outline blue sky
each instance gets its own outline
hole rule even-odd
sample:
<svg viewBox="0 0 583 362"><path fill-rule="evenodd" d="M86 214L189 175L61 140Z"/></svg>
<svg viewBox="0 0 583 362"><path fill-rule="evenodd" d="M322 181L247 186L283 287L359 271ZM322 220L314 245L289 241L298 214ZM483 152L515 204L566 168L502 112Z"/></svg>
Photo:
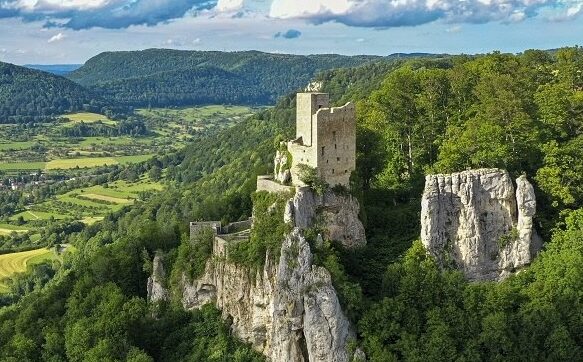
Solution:
<svg viewBox="0 0 583 362"><path fill-rule="evenodd" d="M496 50L516 52L531 48L552 48L583 43L583 0L0 0L0 60L20 64L80 63L103 51L167 48L195 50L255 50L303 54L326 53L385 55L398 52L479 53Z"/></svg>

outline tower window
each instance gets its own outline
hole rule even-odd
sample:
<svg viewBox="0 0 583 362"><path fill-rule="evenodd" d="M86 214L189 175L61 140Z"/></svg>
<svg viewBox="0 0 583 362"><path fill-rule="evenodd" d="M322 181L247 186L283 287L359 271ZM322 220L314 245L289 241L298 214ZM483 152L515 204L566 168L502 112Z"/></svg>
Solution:
<svg viewBox="0 0 583 362"><path fill-rule="evenodd" d="M332 168L332 174L336 173L335 172L334 168L333 170Z"/></svg>
<svg viewBox="0 0 583 362"><path fill-rule="evenodd" d="M321 155L324 156L325 152L325 148L323 145L321 148Z"/></svg>
<svg viewBox="0 0 583 362"><path fill-rule="evenodd" d="M333 145L335 146L335 149L337 149L337 144Z"/></svg>
<svg viewBox="0 0 583 362"><path fill-rule="evenodd" d="M333 131L333 140L336 141L336 131Z"/></svg>
<svg viewBox="0 0 583 362"><path fill-rule="evenodd" d="M340 162L340 157L337 157L337 161Z"/></svg>

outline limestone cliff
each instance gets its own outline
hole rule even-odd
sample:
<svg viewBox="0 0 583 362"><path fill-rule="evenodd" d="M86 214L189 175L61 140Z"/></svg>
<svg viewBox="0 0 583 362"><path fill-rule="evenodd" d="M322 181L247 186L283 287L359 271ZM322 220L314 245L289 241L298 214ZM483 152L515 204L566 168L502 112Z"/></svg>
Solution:
<svg viewBox="0 0 583 362"><path fill-rule="evenodd" d="M294 197L288 204L286 208L285 217L286 221L292 221L296 227L304 229L317 224L324 230L324 236L326 239L338 241L346 248L362 247L366 244L365 229L358 217L360 208L358 201L353 197L349 195L340 195L329 190L320 196L308 187L298 187Z"/></svg>
<svg viewBox="0 0 583 362"><path fill-rule="evenodd" d="M312 254L308 244L297 227L284 239L278 263L273 256L267 255L263 269L254 271L245 266L238 265L227 261L227 253L226 242L218 237L215 241L213 258L209 259L203 276L192 282L184 280L182 304L187 309L199 308L206 303L214 303L222 312L224 317L232 320L232 327L234 334L274 361L350 361L347 346L348 341L354 338L349 322L342 311L328 271L324 268L312 265Z"/></svg>
<svg viewBox="0 0 583 362"><path fill-rule="evenodd" d="M256 269L230 261L228 244L247 240L224 240L229 238L217 234L213 243L213 255L206 263L204 274L195 280L188 280L184 275L181 284L182 304L185 309L196 309L208 303L212 303L221 310L224 318L230 320L233 333L273 361L308 362L349 362L355 357L348 352L348 343L356 337L349 321L343 312L329 273L325 268L313 264L313 256L308 243L303 235L303 229L313 226L316 222L326 238L337 240L350 247L364 245L366 241L362 224L358 219L359 206L357 201L348 195L336 195L330 191L320 197L308 188L298 188L294 196L287 203L284 221L293 228L291 232L282 236L282 247L275 255L267 253L262 268ZM157 279L153 276L149 285L151 300L157 300ZM362 351L356 350L357 357L362 359Z"/></svg>
<svg viewBox="0 0 583 362"><path fill-rule="evenodd" d="M422 199L421 226L421 239L429 253L433 255L441 265L453 265L461 269L470 280L497 280L505 278L512 272L530 263L540 246L540 241L533 227L532 219L535 213L536 205L533 187L524 176L516 180L516 190L507 171L496 169L480 169L445 175L427 175Z"/></svg>
<svg viewBox="0 0 583 362"><path fill-rule="evenodd" d="M169 296L168 290L164 286L163 282L166 277L166 275L162 261L162 257L158 252L153 259L152 271L152 275L148 278L147 285L147 295L149 301L156 302L168 300Z"/></svg>
<svg viewBox="0 0 583 362"><path fill-rule="evenodd" d="M274 179L278 182L282 184L288 184L291 180L291 173L290 168L291 158L290 160L291 155L287 151L283 150L277 150L274 160Z"/></svg>

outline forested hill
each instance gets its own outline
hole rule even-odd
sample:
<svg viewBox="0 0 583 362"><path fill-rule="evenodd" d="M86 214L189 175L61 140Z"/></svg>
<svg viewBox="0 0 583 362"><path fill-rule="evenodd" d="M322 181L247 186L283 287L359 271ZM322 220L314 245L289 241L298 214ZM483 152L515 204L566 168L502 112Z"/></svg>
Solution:
<svg viewBox="0 0 583 362"><path fill-rule="evenodd" d="M160 49L150 49L142 51L118 52L108 52L100 54L88 60L84 66L69 75L69 79L96 90L108 99L134 106L170 106L208 104L274 104L278 97L307 85L314 75L324 70L355 66L384 59L377 56L303 55L272 54L253 51L239 52L187 51Z"/></svg>
<svg viewBox="0 0 583 362"><path fill-rule="evenodd" d="M65 78L44 72L6 63L0 62L0 123L10 123L33 122L52 116L83 109L100 109L106 104L83 87Z"/></svg>
<svg viewBox="0 0 583 362"><path fill-rule="evenodd" d="M463 56L433 61L414 61L364 65L360 68L327 72L319 77L335 105L350 99L357 105L357 166L351 192L360 199L368 244L359 251L346 251L332 242L314 246L314 262L328 270L347 316L351 319L358 341L370 361L580 361L582 353L583 277L583 111L583 50L574 47L551 54L534 50L518 56L495 53L472 58ZM208 306L199 311L184 312L178 302L157 307L146 303L146 282L152 270L151 258L158 249L166 252L167 285L175 291L180 277L204 264L209 253L193 247L187 234L189 220L241 220L250 216L255 177L273 169L271 162L280 140L294 136L295 98L289 95L272 107L230 128L199 134L193 143L177 154L161 155L135 170L156 166L162 168L169 187L78 232L57 238L62 243L74 245L78 254L64 265L45 287L38 281L17 304L0 309L0 360L111 361L259 361L263 359L234 339L217 311ZM456 269L441 270L419 242L419 209L425 174L463 170L467 168L502 167L516 177L525 172L537 190L537 228L547 245L530 267L500 283L468 283ZM248 254L264 252L260 243L249 243Z"/></svg>

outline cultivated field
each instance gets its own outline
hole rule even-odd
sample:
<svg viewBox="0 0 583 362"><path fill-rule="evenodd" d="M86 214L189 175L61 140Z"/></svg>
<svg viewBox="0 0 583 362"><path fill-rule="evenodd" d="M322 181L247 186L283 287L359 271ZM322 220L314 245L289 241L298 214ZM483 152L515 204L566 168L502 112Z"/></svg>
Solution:
<svg viewBox="0 0 583 362"><path fill-rule="evenodd" d="M112 120L105 116L100 114L95 113L83 112L78 112L80 113L68 114L62 116L70 121L69 124L82 123L80 122L87 123L93 123L100 122L106 124L112 125L116 124L116 121Z"/></svg>
<svg viewBox="0 0 583 362"><path fill-rule="evenodd" d="M90 126L98 122L113 129L117 127L118 122L100 114L92 113L80 113L61 115L66 122L39 124L25 130L15 125L0 125L0 172L15 174L37 170L54 171L84 169L90 169L98 166L141 162L150 158L157 153L166 153L171 150L181 148L192 139L195 132L206 128L221 127L228 127L256 111L252 108L237 106L206 106L178 109L143 109L138 111L145 121L150 134L135 137L131 135L74 137L68 136L67 130L82 122Z"/></svg>
<svg viewBox="0 0 583 362"><path fill-rule="evenodd" d="M8 286L5 282L6 279L17 273L25 272L27 270L27 266L40 263L46 260L56 259L57 257L54 251L45 248L1 255L0 256L0 293L5 293L9 291Z"/></svg>
<svg viewBox="0 0 583 362"><path fill-rule="evenodd" d="M65 219L78 220L91 224L102 219L107 213L118 210L124 206L129 205L139 198L141 192L158 191L163 190L163 185L152 181L144 176L137 182L118 181L107 184L76 189L31 206L26 210L12 216L9 220L16 221L21 216L28 223L21 227L6 225L17 229L16 232L25 232L23 230L35 230L34 220L47 220L53 218L59 220ZM0 234L4 227L0 223ZM13 230L6 230L7 234Z"/></svg>

